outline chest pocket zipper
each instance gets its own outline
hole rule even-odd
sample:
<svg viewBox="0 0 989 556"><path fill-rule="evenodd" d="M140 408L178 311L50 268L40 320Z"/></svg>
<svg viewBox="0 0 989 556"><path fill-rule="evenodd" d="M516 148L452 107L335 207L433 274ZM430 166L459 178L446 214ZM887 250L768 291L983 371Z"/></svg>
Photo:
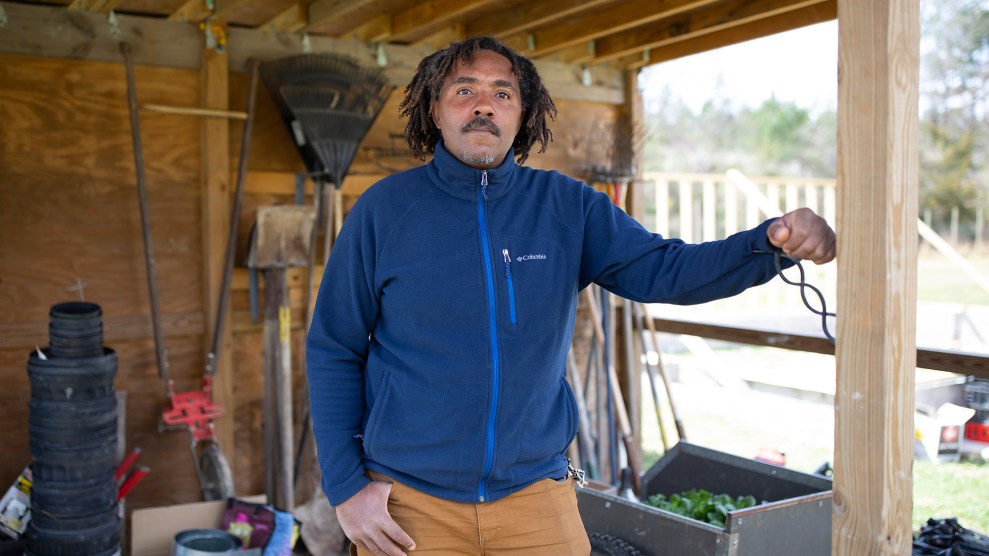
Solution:
<svg viewBox="0 0 989 556"><path fill-rule="evenodd" d="M511 258L508 249L503 249L502 253L503 255L505 275L507 283L509 302L509 307L510 321L512 325L517 324L514 287L511 269Z"/></svg>

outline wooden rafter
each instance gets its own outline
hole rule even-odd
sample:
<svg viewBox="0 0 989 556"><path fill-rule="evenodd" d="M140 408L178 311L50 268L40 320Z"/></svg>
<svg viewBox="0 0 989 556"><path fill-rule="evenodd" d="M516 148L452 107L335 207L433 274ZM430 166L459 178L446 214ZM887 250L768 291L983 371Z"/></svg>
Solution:
<svg viewBox="0 0 989 556"><path fill-rule="evenodd" d="M335 36L345 36L349 38L353 30L370 20L382 14L381 10L377 9L375 0L318 0L308 5L308 31Z"/></svg>
<svg viewBox="0 0 989 556"><path fill-rule="evenodd" d="M192 21L196 22L204 20L211 16L224 18L247 0L214 0L214 8L211 12L206 0L186 0L181 6L169 15L168 19L174 21Z"/></svg>
<svg viewBox="0 0 989 556"><path fill-rule="evenodd" d="M559 0L553 1L528 2L517 7L494 16L482 18L466 24L466 35L488 35L503 37L526 32L552 23L567 18L578 16L582 13L600 6L616 4L616 0Z"/></svg>
<svg viewBox="0 0 989 556"><path fill-rule="evenodd" d="M260 25L261 28L265 28L280 32L299 32L305 30L309 24L309 12L307 7L302 4L294 4L274 17Z"/></svg>
<svg viewBox="0 0 989 556"><path fill-rule="evenodd" d="M702 36L755 22L767 18L781 15L822 4L834 4L836 0L755 0L742 4L730 5L720 2L714 5L658 21L654 23L597 39L595 63L619 59L624 56L638 54L647 49L655 49L686 40L695 40Z"/></svg>
<svg viewBox="0 0 989 556"><path fill-rule="evenodd" d="M656 48L646 50L617 59L614 63L620 67L636 68L663 62L788 31L802 27L833 20L837 17L837 7L835 2L827 2L737 26L706 34L690 41L680 41Z"/></svg>
<svg viewBox="0 0 989 556"><path fill-rule="evenodd" d="M650 0L637 0L616 6L606 6L583 13L560 24L556 24L530 33L518 33L504 38L505 42L514 48L531 56L542 56L569 47L602 37L621 33L651 22L660 22L692 10L719 3L717 0L670 0L661 4L661 8L657 9L657 2Z"/></svg>
<svg viewBox="0 0 989 556"><path fill-rule="evenodd" d="M365 42L384 42L389 40L393 36L392 29L392 17L387 14L382 14L366 22L354 29L340 35L339 38L353 38Z"/></svg>
<svg viewBox="0 0 989 556"><path fill-rule="evenodd" d="M476 12L497 4L497 0L434 0L420 3L392 15L382 15L369 21L347 34L364 41L388 41L402 43L416 42L451 25L460 23Z"/></svg>
<svg viewBox="0 0 989 556"><path fill-rule="evenodd" d="M107 13L117 8L117 7L123 0L74 0L69 4L68 9L103 13Z"/></svg>

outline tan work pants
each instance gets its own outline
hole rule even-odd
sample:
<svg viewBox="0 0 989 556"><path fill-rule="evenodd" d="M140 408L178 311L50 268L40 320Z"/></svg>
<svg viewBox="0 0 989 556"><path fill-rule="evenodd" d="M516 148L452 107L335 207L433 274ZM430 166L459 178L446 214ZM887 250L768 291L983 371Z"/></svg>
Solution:
<svg viewBox="0 0 989 556"><path fill-rule="evenodd" d="M590 554L590 544L578 511L573 480L543 480L497 501L474 504L449 501L426 494L378 473L371 472L372 479L393 483L388 506L390 515L414 540L416 548L409 556L473 555L494 556L586 556ZM351 555L374 556L369 552L351 546Z"/></svg>

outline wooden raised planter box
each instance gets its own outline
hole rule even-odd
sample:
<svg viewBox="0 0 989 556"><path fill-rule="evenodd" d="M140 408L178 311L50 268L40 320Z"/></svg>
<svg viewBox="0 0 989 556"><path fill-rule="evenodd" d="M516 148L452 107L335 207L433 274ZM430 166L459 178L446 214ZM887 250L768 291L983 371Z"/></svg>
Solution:
<svg viewBox="0 0 989 556"><path fill-rule="evenodd" d="M761 556L791 554L803 556L829 556L831 552L831 479L728 454L680 441L644 474L642 481L643 498L658 493L669 495L702 488L716 494L727 494L734 497L750 495L762 503L752 507L729 512L725 529L589 488L578 489L578 505L587 532L612 535L627 542L648 556Z"/></svg>

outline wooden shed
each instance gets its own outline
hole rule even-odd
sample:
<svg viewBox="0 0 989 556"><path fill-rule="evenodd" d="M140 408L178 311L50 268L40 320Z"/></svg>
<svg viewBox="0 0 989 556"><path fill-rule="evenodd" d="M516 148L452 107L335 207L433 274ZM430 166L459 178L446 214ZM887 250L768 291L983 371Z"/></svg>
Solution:
<svg viewBox="0 0 989 556"><path fill-rule="evenodd" d="M159 432L158 421L168 398L157 368L143 249L121 42L132 51L156 254L163 336L177 390L199 388L216 318L227 319L212 396L227 410L216 422L217 436L230 461L238 495L262 492L262 329L251 317L246 257L249 229L259 206L293 203L296 173L305 169L269 96L259 93L245 177L245 194L229 312L216 314L243 125L236 115L247 105L249 59L268 60L309 51L341 53L378 69L398 88L366 137L342 186L343 208L379 178L417 164L404 149L396 107L419 59L451 40L477 34L493 34L534 59L560 110L549 152L531 157L529 164L582 177L587 138L594 127L624 119L634 130L641 117L634 83L640 67L837 18L840 31L839 65L838 196L839 269L835 469L833 554L907 554L910 542L916 258L919 0L670 0L666 1L372 0L49 0L0 3L0 369L6 385L0 392L6 426L1 433L0 479L12 480L29 461L27 416L30 388L24 362L36 346L46 346L49 306L82 296L102 306L105 341L120 356L116 388L126 393L126 446L139 447L154 470L128 498L128 510L195 501L201 498L185 432ZM306 277L302 270L288 272L296 394L301 395ZM935 353L936 367L987 375L985 361L959 363ZM770 342L765 336L726 329L705 332L751 343ZM798 349L829 351L814 340L777 339ZM220 117L193 115L188 109L211 110ZM673 333L688 325L660 321Z"/></svg>

